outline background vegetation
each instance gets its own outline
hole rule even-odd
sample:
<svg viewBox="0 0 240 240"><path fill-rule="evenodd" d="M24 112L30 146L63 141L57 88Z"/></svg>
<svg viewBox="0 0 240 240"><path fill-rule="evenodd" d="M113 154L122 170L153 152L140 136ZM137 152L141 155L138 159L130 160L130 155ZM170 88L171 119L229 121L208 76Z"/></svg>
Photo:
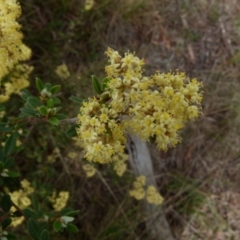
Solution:
<svg viewBox="0 0 240 240"><path fill-rule="evenodd" d="M239 64L240 60L239 43L240 31L240 10L237 0L222 1L218 0L201 0L195 1L181 0L96 0L91 10L85 11L85 0L19 0L23 11L20 21L25 36L24 41L34 52L29 64L35 67L31 77L32 84L29 90L36 93L34 79L39 76L43 81L62 85L60 97L63 103L62 112L73 118L77 115L79 107L70 101L69 97L73 95L83 98L93 95L91 84L91 75L95 74L100 77L104 77L104 67L106 63L104 52L108 46L117 50L122 54L128 50L136 52L137 56L144 58L147 65L146 71L151 74L157 70L165 71L178 69L185 72L190 77L196 77L204 83L203 113L197 121L189 124L182 133L183 141L174 149L170 149L166 152L158 152L152 150L158 187L165 199L164 209L173 232L178 239L236 239L240 236L239 219L240 214L238 204L240 197L238 190L240 160L239 141L240 102L239 98L240 80ZM39 197L43 197L53 192L53 186L57 186L57 191L65 190L70 191L69 206L81 210L75 221L80 231L77 235L59 234L56 239L108 240L106 239L146 239L144 219L141 215L141 203L133 200L126 193L130 189L133 177L130 167L124 177L120 178L112 172L110 165L96 165L98 172L93 178L87 178L82 168L83 162L81 149L63 133L67 126L61 124L61 131L52 131L53 127L43 123L36 125L29 125L31 140L26 143L27 149L15 158L23 176L32 181L34 186L40 188ZM55 73L56 67L64 63L68 66L71 76L66 80L61 80ZM16 96L15 102L8 106L12 112L18 112L20 102ZM24 236L24 230L19 226L14 231ZM50 161L51 157L56 159Z"/></svg>

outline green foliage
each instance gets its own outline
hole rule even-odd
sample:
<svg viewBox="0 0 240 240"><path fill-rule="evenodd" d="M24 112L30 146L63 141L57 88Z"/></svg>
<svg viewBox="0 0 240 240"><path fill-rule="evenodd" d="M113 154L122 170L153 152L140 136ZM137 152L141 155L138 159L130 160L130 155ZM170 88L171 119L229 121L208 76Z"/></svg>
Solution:
<svg viewBox="0 0 240 240"><path fill-rule="evenodd" d="M80 230L73 224L68 224L67 227L67 229L69 232L76 233Z"/></svg>
<svg viewBox="0 0 240 240"><path fill-rule="evenodd" d="M104 91L107 87L110 80L109 78L104 78L102 81L102 88Z"/></svg>
<svg viewBox="0 0 240 240"><path fill-rule="evenodd" d="M92 75L92 81L93 87L95 91L97 94L101 94L103 89L102 88L101 84L98 79L95 75Z"/></svg>
<svg viewBox="0 0 240 240"><path fill-rule="evenodd" d="M5 213L9 212L10 209L12 204L11 201L10 195L6 194L2 197L1 204L1 206L3 210Z"/></svg>
<svg viewBox="0 0 240 240"><path fill-rule="evenodd" d="M77 97L73 96L72 95L69 99L75 102L75 103L82 104L83 100Z"/></svg>
<svg viewBox="0 0 240 240"><path fill-rule="evenodd" d="M48 230L44 229L41 233L40 236L40 240L49 240L50 238L49 239L49 234Z"/></svg>
<svg viewBox="0 0 240 240"><path fill-rule="evenodd" d="M25 123L33 121L40 123L39 127L47 122L51 125L56 126L64 119L67 117L65 114L59 113L61 101L56 96L60 90L60 85L55 85L53 86L49 83L44 84L38 77L36 80L36 87L39 93L37 96L32 95L29 91L25 90L21 91L21 96L24 102L24 108L22 106L20 115L9 120L8 118L0 118L0 130L1 128L0 140L6 143L0 146L0 184L2 189L7 189L7 193L2 190L2 194L0 200L0 206L2 210L3 217L1 223L2 229L6 229L10 228L12 223L18 218L23 217L27 220L27 227L29 235L36 240L46 240L50 239L49 231L53 228L58 231L68 231L74 233L78 231L77 227L73 224L69 224L79 212L79 211L67 208L67 209L61 211L56 211L46 206L44 198L50 195L40 191L33 193L34 189L30 186L28 182L21 181L22 189L18 191L20 184L20 172L11 169L17 169L15 161L15 156L25 148L23 147L19 147L17 141L24 136L28 134L27 127ZM23 203L18 206L18 203L12 203L11 196L13 190L15 190L15 195L19 195L19 200L21 203L21 199L25 199ZM8 231L8 239L14 239L17 237ZM17 211L12 212L11 206L17 207ZM0 104L0 110L6 110L1 105ZM32 172L33 176L38 173ZM53 186L49 190L53 191ZM64 223L65 220L70 222ZM10 188L9 195L8 192Z"/></svg>
<svg viewBox="0 0 240 240"><path fill-rule="evenodd" d="M62 229L62 223L58 220L56 220L53 225L54 231L58 232L59 231Z"/></svg>
<svg viewBox="0 0 240 240"><path fill-rule="evenodd" d="M79 125L73 125L71 128L66 131L66 136L69 137L76 137L77 136L76 127Z"/></svg>
<svg viewBox="0 0 240 240"><path fill-rule="evenodd" d="M12 219L10 218L6 218L2 221L1 225L3 230L4 229L6 228L12 223Z"/></svg>
<svg viewBox="0 0 240 240"><path fill-rule="evenodd" d="M30 236L35 240L39 240L41 232L41 229L37 221L31 218L28 221L27 225Z"/></svg>

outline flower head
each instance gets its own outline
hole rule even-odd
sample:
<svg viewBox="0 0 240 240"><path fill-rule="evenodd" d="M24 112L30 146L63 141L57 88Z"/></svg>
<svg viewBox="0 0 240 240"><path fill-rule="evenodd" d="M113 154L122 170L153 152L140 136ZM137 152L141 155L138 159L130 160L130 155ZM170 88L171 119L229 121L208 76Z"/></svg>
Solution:
<svg viewBox="0 0 240 240"><path fill-rule="evenodd" d="M124 149L124 143L126 142L125 133L127 130L138 135L145 141L154 141L159 149L165 150L169 147L175 146L181 139L179 135L179 131L185 124L188 120L196 118L199 114L200 110L199 104L202 100L201 85L196 79L189 80L184 73L174 72L162 73L158 72L152 76L143 76L143 71L144 61L135 56L135 54L127 52L123 58L117 51L108 48L106 52L110 63L106 68L107 77L108 81L102 94L97 98L92 98L85 102L81 108L78 117L80 126L77 130L86 152L85 156L88 160L102 163L111 162L116 154L122 154ZM108 96L105 102L103 96Z"/></svg>

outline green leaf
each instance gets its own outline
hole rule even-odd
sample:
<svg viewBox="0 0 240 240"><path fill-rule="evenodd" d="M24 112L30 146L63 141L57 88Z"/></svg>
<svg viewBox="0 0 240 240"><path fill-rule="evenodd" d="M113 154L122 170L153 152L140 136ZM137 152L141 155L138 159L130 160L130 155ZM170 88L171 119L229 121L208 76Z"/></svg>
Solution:
<svg viewBox="0 0 240 240"><path fill-rule="evenodd" d="M1 225L3 230L4 229L6 228L11 224L12 220L11 218L6 218L2 221Z"/></svg>
<svg viewBox="0 0 240 240"><path fill-rule="evenodd" d="M3 177L0 176L0 185L1 187L4 183Z"/></svg>
<svg viewBox="0 0 240 240"><path fill-rule="evenodd" d="M2 197L1 206L5 213L9 212L10 209L12 205L11 198L9 194L6 194Z"/></svg>
<svg viewBox="0 0 240 240"><path fill-rule="evenodd" d="M14 158L12 156L11 158L5 159L4 163L5 167L6 168L10 168L14 166L15 162Z"/></svg>
<svg viewBox="0 0 240 240"><path fill-rule="evenodd" d="M43 116L47 116L48 114L48 112L46 106L42 105L44 106L39 107L38 109L39 113Z"/></svg>
<svg viewBox="0 0 240 240"><path fill-rule="evenodd" d="M22 212L21 212L18 210L17 210L12 213L14 217L21 217L22 216Z"/></svg>
<svg viewBox="0 0 240 240"><path fill-rule="evenodd" d="M1 104L0 105L0 112L5 111L5 106Z"/></svg>
<svg viewBox="0 0 240 240"><path fill-rule="evenodd" d="M54 97L52 98L54 105L60 104L61 102L62 101L58 98Z"/></svg>
<svg viewBox="0 0 240 240"><path fill-rule="evenodd" d="M79 104L82 104L83 102L83 100L77 97L72 95L69 99Z"/></svg>
<svg viewBox="0 0 240 240"><path fill-rule="evenodd" d="M1 123L0 124L0 132L11 132L14 128L13 127L9 127L8 128L7 123L3 123L5 122Z"/></svg>
<svg viewBox="0 0 240 240"><path fill-rule="evenodd" d="M44 104L36 97L30 97L27 99L27 103L28 103L34 108L36 108L41 106Z"/></svg>
<svg viewBox="0 0 240 240"><path fill-rule="evenodd" d="M45 87L47 90L51 90L49 89L53 86L52 85L51 83L45 83L44 85L44 89Z"/></svg>
<svg viewBox="0 0 240 240"><path fill-rule="evenodd" d="M68 116L64 114L57 114L54 116L60 120L62 120L66 118Z"/></svg>
<svg viewBox="0 0 240 240"><path fill-rule="evenodd" d="M77 228L78 227L73 224L69 224L67 225L67 229L69 232L76 233L80 230Z"/></svg>
<svg viewBox="0 0 240 240"><path fill-rule="evenodd" d="M41 232L40 226L39 225L37 221L31 218L28 221L27 226L30 236L34 238L35 240L39 240Z"/></svg>
<svg viewBox="0 0 240 240"><path fill-rule="evenodd" d="M47 108L52 108L54 104L53 99L50 98L47 102Z"/></svg>
<svg viewBox="0 0 240 240"><path fill-rule="evenodd" d="M51 86L50 91L53 95L54 94L58 93L60 91L61 87L60 85L56 85L52 87Z"/></svg>
<svg viewBox="0 0 240 240"><path fill-rule="evenodd" d="M50 117L52 118L48 119L48 122L52 124L52 125L56 125L56 127L59 123L59 122L58 118L54 117Z"/></svg>
<svg viewBox="0 0 240 240"><path fill-rule="evenodd" d="M41 232L40 239L41 240L49 240L49 233L47 229L45 229Z"/></svg>
<svg viewBox="0 0 240 240"><path fill-rule="evenodd" d="M26 208L22 210L25 216L29 217L27 218L37 219L38 217L36 213L37 212L35 212L28 208Z"/></svg>
<svg viewBox="0 0 240 240"><path fill-rule="evenodd" d="M10 232L8 232L7 239L10 240L16 240L17 238L18 237L14 234Z"/></svg>
<svg viewBox="0 0 240 240"><path fill-rule="evenodd" d="M104 78L102 81L102 87L104 91L107 87L110 80L109 78Z"/></svg>
<svg viewBox="0 0 240 240"><path fill-rule="evenodd" d="M21 113L25 114L27 116L34 116L39 112L36 110L31 108L25 107L20 109L21 111Z"/></svg>
<svg viewBox="0 0 240 240"><path fill-rule="evenodd" d="M54 230L57 232L61 230L62 228L62 223L58 220L56 220L53 225Z"/></svg>
<svg viewBox="0 0 240 240"><path fill-rule="evenodd" d="M13 178L21 176L20 175L20 173L18 172L12 171L8 171L7 173L9 177Z"/></svg>
<svg viewBox="0 0 240 240"><path fill-rule="evenodd" d="M66 136L70 138L73 137L77 136L76 127L79 125L73 125L71 128L66 131Z"/></svg>
<svg viewBox="0 0 240 240"><path fill-rule="evenodd" d="M101 94L102 92L102 87L99 81L95 75L92 75L92 81L93 87L95 91L97 94Z"/></svg>
<svg viewBox="0 0 240 240"><path fill-rule="evenodd" d="M79 214L80 211L78 210L71 210L69 211L61 211L61 214L67 216L74 216L78 214Z"/></svg>
<svg viewBox="0 0 240 240"><path fill-rule="evenodd" d="M0 173L3 171L5 166L3 162L0 162Z"/></svg>
<svg viewBox="0 0 240 240"><path fill-rule="evenodd" d="M32 202L33 208L37 213L39 210L39 201L36 195L37 194L32 194Z"/></svg>
<svg viewBox="0 0 240 240"><path fill-rule="evenodd" d="M16 147L16 143L18 135L17 133L13 133L7 140L5 144L4 151L5 154L8 155L12 153L14 152L12 151L14 151Z"/></svg>
<svg viewBox="0 0 240 240"><path fill-rule="evenodd" d="M21 96L26 102L28 98L28 97L32 96L30 92L28 90L24 89L22 90L21 91L20 97Z"/></svg>
<svg viewBox="0 0 240 240"><path fill-rule="evenodd" d="M36 86L40 93L43 89L44 89L44 87L42 81L38 78L36 78Z"/></svg>

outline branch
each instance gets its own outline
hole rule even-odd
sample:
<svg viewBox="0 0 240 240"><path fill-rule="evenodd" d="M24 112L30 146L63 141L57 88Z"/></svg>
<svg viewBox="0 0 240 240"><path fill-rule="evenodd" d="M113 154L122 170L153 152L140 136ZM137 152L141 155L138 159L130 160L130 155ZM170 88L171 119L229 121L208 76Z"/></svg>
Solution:
<svg viewBox="0 0 240 240"><path fill-rule="evenodd" d="M64 123L72 123L73 124L77 122L78 118L76 116L75 118L65 119L64 119L59 122Z"/></svg>

